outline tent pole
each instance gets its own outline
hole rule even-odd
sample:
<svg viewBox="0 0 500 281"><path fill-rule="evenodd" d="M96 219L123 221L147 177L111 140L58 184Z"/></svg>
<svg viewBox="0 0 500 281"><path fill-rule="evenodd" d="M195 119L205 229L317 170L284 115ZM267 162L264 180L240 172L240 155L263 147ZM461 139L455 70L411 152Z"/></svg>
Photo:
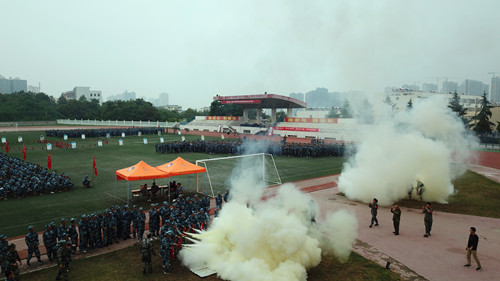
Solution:
<svg viewBox="0 0 500 281"><path fill-rule="evenodd" d="M170 202L171 197L170 188L171 184L170 186L170 177L169 177L168 192L168 199L169 205L171 201Z"/></svg>
<svg viewBox="0 0 500 281"><path fill-rule="evenodd" d="M130 189L130 183L131 182L127 181L127 206L129 203Z"/></svg>
<svg viewBox="0 0 500 281"><path fill-rule="evenodd" d="M116 194L117 184L117 180L115 176L115 180L114 193L114 203L116 203Z"/></svg>

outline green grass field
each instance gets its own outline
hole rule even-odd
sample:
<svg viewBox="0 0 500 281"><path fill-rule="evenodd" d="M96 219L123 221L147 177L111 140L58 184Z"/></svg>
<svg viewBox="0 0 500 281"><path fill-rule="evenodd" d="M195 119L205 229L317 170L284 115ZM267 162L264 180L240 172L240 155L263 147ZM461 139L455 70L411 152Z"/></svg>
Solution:
<svg viewBox="0 0 500 281"><path fill-rule="evenodd" d="M155 152L154 144L159 142L159 137L155 135L139 136L123 138L125 146L118 146L118 137L109 139L109 144L96 148L97 139L76 140L78 149L61 149L54 147L51 153L52 168L71 177L75 186L72 191L33 197L17 199L11 199L0 202L0 233L10 237L26 234L28 225L33 224L39 232L44 229L44 225L51 221L58 223L61 217L67 218L80 216L82 214L105 209L112 205L118 204L123 205L127 197L127 183L123 181L117 181L117 201L114 197L115 185L115 170L133 165L142 160L153 166L159 165L173 160L179 156L193 163L199 159L223 157L228 155L211 155L203 153L159 154ZM331 157L314 159L281 157L275 157L275 161L279 171L282 181L286 182L340 173L344 159ZM22 136L27 149L27 161L47 166L48 151L41 149L46 146L37 142L42 132L20 132L16 133L0 133L0 137L7 137L11 150L9 155L18 157L22 159L22 144L17 144L17 137ZM98 172L98 176L94 179L93 188L87 189L82 188L81 181L85 175L93 176L92 160L95 155ZM185 191L195 191L195 175L170 178L183 183ZM143 183L152 184L151 180L130 182L130 189L137 189ZM169 134L163 136L167 142L181 140L178 135ZM157 184L162 185L167 184L170 179L158 179ZM146 206L145 200L137 200L134 204ZM196 140L198 136L186 135L186 140ZM145 145L142 142L144 137L148 138L149 144ZM46 140L61 140L61 139L45 137Z"/></svg>
<svg viewBox="0 0 500 281"><path fill-rule="evenodd" d="M86 259L76 260L70 264L69 280L81 281L94 280L108 281L121 280L126 281L131 280L182 280L186 281L203 280L209 281L222 280L215 275L210 276L202 279L193 273L186 267L177 260L171 264L171 274L164 276L160 256L153 257L153 273L145 275L142 274L142 264L140 260L140 255L139 244L117 251ZM398 275L353 252L346 263L341 263L332 255L323 256L320 264L308 271L308 281L314 281L345 280L377 280L392 281L401 280ZM22 280L29 281L54 280L57 272L57 268L54 267L27 274L22 276ZM155 249L159 249L159 242L154 241ZM118 259L121 262L114 262Z"/></svg>
<svg viewBox="0 0 500 281"><path fill-rule="evenodd" d="M497 218L500 218L500 195L500 184L471 171L467 171L463 176L453 182L456 192L457 193L449 197L449 204L445 204L433 203L433 209L445 212L464 214ZM401 200L399 204L404 207L417 208L422 208L422 203L415 200Z"/></svg>
<svg viewBox="0 0 500 281"><path fill-rule="evenodd" d="M108 145L100 148L94 146L97 139L77 140L78 148L74 150L54 148L52 152L52 164L54 169L71 176L75 187L72 191L21 199L11 199L0 202L0 233L10 236L25 235L28 224L33 224L41 231L43 225L51 221L57 221L62 217L75 217L81 214L104 209L115 204L123 204L127 196L125 181L118 182L117 202L114 198L115 170L130 166L142 160L154 166L168 162L179 156L193 163L198 159L224 157L228 155L209 155L201 153L185 153L181 155L165 154L156 154L153 144L159 141L159 136L148 135L149 145L142 144L143 137L125 137L125 146L118 146L118 138L111 138ZM202 280L176 261L173 265L173 273L168 276L163 275L159 258L153 259L154 273L143 278L140 265L138 245L92 258L76 261L71 265L70 280ZM494 207L500 203L500 185L470 171L454 182L458 193L450 198L450 204L435 206L436 210L494 217L500 217L500 210ZM398 276L378 265L354 253L347 263L340 263L334 256L325 256L319 266L310 270L308 280L401 280ZM276 164L283 182L288 182L340 173L345 159L331 157L314 159L287 157L275 157ZM48 152L41 148L46 146L36 142L43 132L22 132L18 133L0 133L0 137L8 137L11 149L10 155L22 158L22 145L16 144L18 136L22 136L27 146L27 161L34 162L46 166ZM24 280L51 280L55 278L56 268L51 268L22 276ZM93 175L92 156L96 157L99 176L95 179L92 189L81 188L81 179L86 175ZM171 179L183 182L185 188L192 191L194 187L194 176ZM402 200L401 205L420 208L421 202ZM181 140L179 135L164 135L166 141ZM145 182L131 182L131 189L137 188ZM156 180L160 185L168 183L168 179ZM197 136L186 135L186 140L195 140ZM146 202L140 200L135 203L145 207ZM213 275L205 280L220 280ZM51 137L46 140L56 140ZM113 261L120 259L119 263Z"/></svg>

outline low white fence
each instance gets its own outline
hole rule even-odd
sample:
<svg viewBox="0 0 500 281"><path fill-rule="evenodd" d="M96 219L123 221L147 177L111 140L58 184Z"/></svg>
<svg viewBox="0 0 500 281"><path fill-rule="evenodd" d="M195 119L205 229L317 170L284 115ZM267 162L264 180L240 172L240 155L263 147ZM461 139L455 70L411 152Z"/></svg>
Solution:
<svg viewBox="0 0 500 281"><path fill-rule="evenodd" d="M57 119L57 124L70 125L75 125L98 126L112 126L135 127L173 127L179 123L174 122L152 121L140 121L142 120L137 121L131 120L133 121L119 120L85 120L79 119L81 120L75 119L74 120L68 119Z"/></svg>

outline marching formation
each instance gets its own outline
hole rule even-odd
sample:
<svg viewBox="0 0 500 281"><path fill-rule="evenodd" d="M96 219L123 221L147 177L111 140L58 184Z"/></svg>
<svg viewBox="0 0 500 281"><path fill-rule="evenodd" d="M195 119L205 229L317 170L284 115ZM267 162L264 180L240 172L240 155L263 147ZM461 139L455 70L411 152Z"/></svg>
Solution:
<svg viewBox="0 0 500 281"><path fill-rule="evenodd" d="M73 185L69 176L64 175L64 173L58 175L55 169L51 174L46 167L24 161L16 157L12 157L2 153L0 153L0 200L6 200L9 198L19 198L46 194L70 190Z"/></svg>
<svg viewBox="0 0 500 281"><path fill-rule="evenodd" d="M183 244L187 242L185 233L196 233L196 230L206 230L210 222L210 199L208 195L202 196L184 197L181 191L177 200L171 204L165 201L161 205L154 202L149 210L145 210L141 207L124 205L111 206L106 210L82 215L78 222L76 218L72 218L68 221L63 217L58 227L53 221L46 225L42 237L43 245L49 262L57 261L58 267L57 281L61 276L66 279L71 255L78 252L83 253L117 243L121 240L136 239L141 243L141 255L143 263L143 273L152 272L151 263L151 255L155 254L152 244L152 239L158 239L161 243L160 252L165 274L170 272L170 262L175 259ZM19 267L21 260L18 255L14 244L9 245L4 235L0 235L0 257L2 273L13 273L14 277L19 276ZM32 257L36 257L39 263L43 263L41 259L39 236L34 226L29 225L25 240L28 250L26 265L30 266ZM147 220L149 224L149 233L145 239L144 236ZM226 194L225 201L230 200Z"/></svg>
<svg viewBox="0 0 500 281"><path fill-rule="evenodd" d="M155 147L157 153L162 153L175 154L189 152L193 152L213 154L226 154L241 155L245 154L250 150L254 153L268 153L277 156L310 157L310 158L330 156L337 156L342 157L345 153L345 145L342 143L324 143L320 142L304 143L297 143L275 142L255 140L245 140L239 139L237 140L207 140L185 141L179 141L170 143L156 144ZM256 147L261 147L260 151L255 150Z"/></svg>

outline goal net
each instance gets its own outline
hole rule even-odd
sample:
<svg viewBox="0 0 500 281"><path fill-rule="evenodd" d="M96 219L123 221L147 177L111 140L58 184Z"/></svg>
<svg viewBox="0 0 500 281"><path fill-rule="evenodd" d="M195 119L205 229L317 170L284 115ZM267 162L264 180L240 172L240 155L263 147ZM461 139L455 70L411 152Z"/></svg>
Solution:
<svg viewBox="0 0 500 281"><path fill-rule="evenodd" d="M261 182L267 186L281 184L280 176L273 157L271 154L263 153L257 153L259 154L254 154L197 160L196 164L207 169L206 174L198 174L196 181L196 191L200 193L206 193L214 197L219 191L222 195L226 190L226 189L231 187L231 177L238 173L251 172L256 182Z"/></svg>

